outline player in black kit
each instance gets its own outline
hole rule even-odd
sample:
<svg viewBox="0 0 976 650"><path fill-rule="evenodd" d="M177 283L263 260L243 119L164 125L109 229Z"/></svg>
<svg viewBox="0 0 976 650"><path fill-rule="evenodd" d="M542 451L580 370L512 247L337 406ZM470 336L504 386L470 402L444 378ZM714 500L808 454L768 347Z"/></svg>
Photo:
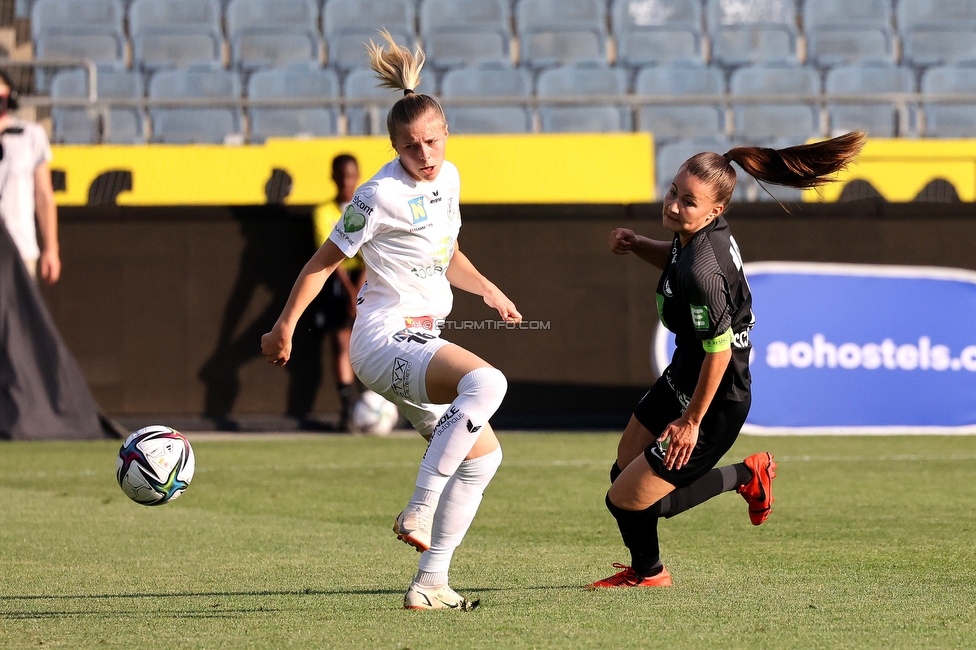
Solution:
<svg viewBox="0 0 976 650"><path fill-rule="evenodd" d="M864 133L856 131L827 141L778 150L754 147L736 147L725 154L699 153L682 164L663 203L663 226L674 234L672 241L655 241L623 228L612 231L609 245L614 254L633 254L663 270L656 292L660 322L676 335L676 348L669 367L637 405L619 443L605 504L616 519L624 543L631 554L631 565L614 564L622 571L591 584L587 588L671 586L671 576L660 560L657 527L659 517L669 518L733 488L746 499L752 524L761 525L770 512L775 464L769 452L758 453L737 464L715 468L718 461L732 447L751 405L749 361L749 333L754 324L752 300L738 248L723 215L731 199L736 181L733 161L759 181L799 188L813 188L831 181L830 176L852 162L864 144Z"/></svg>

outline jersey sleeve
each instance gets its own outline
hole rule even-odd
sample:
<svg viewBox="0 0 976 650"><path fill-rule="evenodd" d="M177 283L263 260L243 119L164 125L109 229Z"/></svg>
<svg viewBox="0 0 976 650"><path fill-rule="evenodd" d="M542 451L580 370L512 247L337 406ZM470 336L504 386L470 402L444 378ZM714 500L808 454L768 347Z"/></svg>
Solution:
<svg viewBox="0 0 976 650"><path fill-rule="evenodd" d="M359 251L363 244L373 238L383 218L384 212L384 207L380 197L378 183L372 181L363 185L358 189L352 200L334 226L329 238L347 257L354 257Z"/></svg>
<svg viewBox="0 0 976 650"><path fill-rule="evenodd" d="M692 273L687 285L688 307L690 311L691 320L697 339L702 342L706 352L720 352L731 347L732 310L727 280L713 255L707 255L696 261L692 268Z"/></svg>
<svg viewBox="0 0 976 650"><path fill-rule="evenodd" d="M37 125L33 125L37 128L31 128L29 134L32 141L32 148L35 152L34 169L45 163L50 163L53 159L53 155L49 141L45 129Z"/></svg>

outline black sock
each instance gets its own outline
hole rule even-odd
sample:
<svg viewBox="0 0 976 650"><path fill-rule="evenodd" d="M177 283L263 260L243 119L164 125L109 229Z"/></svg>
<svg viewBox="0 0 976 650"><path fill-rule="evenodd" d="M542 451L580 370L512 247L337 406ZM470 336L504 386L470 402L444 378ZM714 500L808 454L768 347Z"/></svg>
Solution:
<svg viewBox="0 0 976 650"><path fill-rule="evenodd" d="M615 460L610 469L610 479L612 485L622 472L622 470L618 464Z"/></svg>
<svg viewBox="0 0 976 650"><path fill-rule="evenodd" d="M352 396L352 384L347 384L337 383L337 390L341 405L340 420L340 427L347 427L350 419L353 405Z"/></svg>
<svg viewBox="0 0 976 650"><path fill-rule="evenodd" d="M751 471L742 463L715 468L689 486L675 490L651 507L657 511L659 515L669 518L686 511L724 492L733 490L750 481L752 477Z"/></svg>
<svg viewBox="0 0 976 650"><path fill-rule="evenodd" d="M624 543L630 552L632 557L631 566L638 575L645 577L656 575L664 569L660 558L659 543L657 530L658 516L650 511L651 509L640 511L630 511L622 509L613 504L608 495L606 499L606 505L616 520Z"/></svg>

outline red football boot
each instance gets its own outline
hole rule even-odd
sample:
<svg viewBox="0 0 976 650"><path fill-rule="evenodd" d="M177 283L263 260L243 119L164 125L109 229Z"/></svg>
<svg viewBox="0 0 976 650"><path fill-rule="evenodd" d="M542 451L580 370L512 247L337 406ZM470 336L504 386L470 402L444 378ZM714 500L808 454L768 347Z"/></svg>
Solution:
<svg viewBox="0 0 976 650"><path fill-rule="evenodd" d="M663 587L672 585L671 577L666 568L662 567L662 571L654 576L646 577L639 576L631 567L618 563L613 563L614 568L622 569L621 571L607 578L595 582L586 586L587 589L626 587Z"/></svg>
<svg viewBox="0 0 976 650"><path fill-rule="evenodd" d="M773 501L772 486L772 480L776 475L774 471L777 465L773 460L773 456L767 452L761 452L745 459L744 463L752 472L753 476L750 482L737 488L737 492L742 495L748 504L749 514L752 524L757 526L763 523L770 514Z"/></svg>

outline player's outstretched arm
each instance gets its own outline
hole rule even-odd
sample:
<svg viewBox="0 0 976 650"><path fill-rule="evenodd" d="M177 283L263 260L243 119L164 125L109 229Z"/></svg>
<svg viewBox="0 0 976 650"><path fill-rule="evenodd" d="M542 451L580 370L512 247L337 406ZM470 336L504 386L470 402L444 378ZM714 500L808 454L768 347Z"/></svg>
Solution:
<svg viewBox="0 0 976 650"><path fill-rule="evenodd" d="M612 253L622 255L633 253L643 260L660 269L665 267L672 243L668 241L660 241L641 236L626 228L618 228L611 232L609 244Z"/></svg>
<svg viewBox="0 0 976 650"><path fill-rule="evenodd" d="M485 278L462 252L456 249L447 270L446 276L451 285L468 292L482 297L487 305L497 310L503 320L507 322L521 322L522 317L511 300L496 286Z"/></svg>
<svg viewBox="0 0 976 650"><path fill-rule="evenodd" d="M263 335L261 340L262 354L271 363L278 366L284 366L290 358L293 334L298 320L304 311L321 290L329 276L345 258L344 254L331 240L326 240L306 264L299 275L290 293L287 303L271 331Z"/></svg>

